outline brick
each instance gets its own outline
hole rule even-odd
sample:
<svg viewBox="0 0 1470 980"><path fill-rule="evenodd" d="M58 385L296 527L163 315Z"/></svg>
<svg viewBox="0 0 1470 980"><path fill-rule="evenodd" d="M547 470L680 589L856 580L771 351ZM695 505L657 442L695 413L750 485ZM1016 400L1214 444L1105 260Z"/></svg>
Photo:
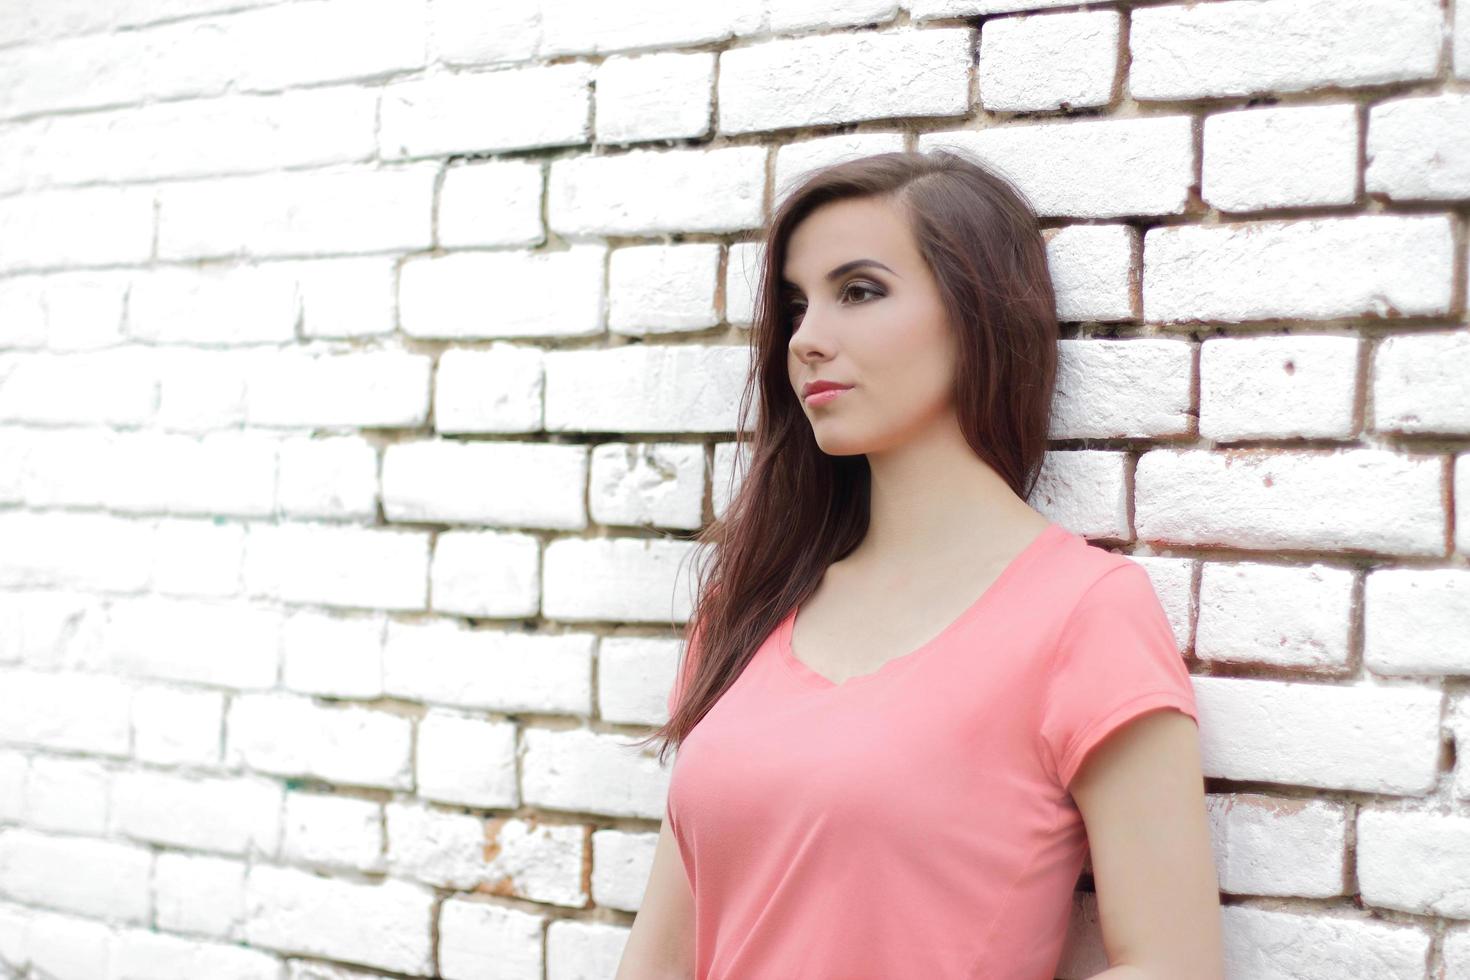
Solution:
<svg viewBox="0 0 1470 980"><path fill-rule="evenodd" d="M979 49L979 101L986 110L1004 112L1040 111L1107 105L1112 99L1117 77L1121 16L1115 9L997 18L983 21Z"/></svg>
<svg viewBox="0 0 1470 980"><path fill-rule="evenodd" d="M1345 873L1350 807L1338 801L1282 797L1256 793L1208 794L1206 801L1220 889L1227 894L1282 897L1335 898L1349 892Z"/></svg>
<svg viewBox="0 0 1470 980"><path fill-rule="evenodd" d="M121 773L115 779L112 818L114 832L135 840L165 846L221 853L240 857L273 855L278 845L280 830L279 818L282 802L282 788L278 781L251 777L202 778L178 773L137 771Z"/></svg>
<svg viewBox="0 0 1470 980"><path fill-rule="evenodd" d="M382 469L382 499L384 516L391 521L488 524L577 531L588 526L584 500L589 453L584 446L509 442L424 440L392 444L384 450Z"/></svg>
<svg viewBox="0 0 1470 980"><path fill-rule="evenodd" d="M1171 4L1134 10L1131 15L1129 92L1137 101L1234 97L1266 92L1297 92L1329 87L1358 87L1430 78L1439 72L1443 24L1438 0L1228 0L1204 4Z"/></svg>
<svg viewBox="0 0 1470 980"><path fill-rule="evenodd" d="M0 127L0 154L13 162L0 177L0 189L6 192L89 183L116 183L253 172L284 167L308 167L370 161L376 152L375 131L378 97L374 90L356 86L340 86L261 95L249 94L125 106L94 112L39 117ZM46 65L45 77L55 78L59 64Z"/></svg>
<svg viewBox="0 0 1470 980"><path fill-rule="evenodd" d="M1126 224L1067 226L1043 233L1056 303L1057 318L1062 321L1115 321L1136 319L1134 256L1141 251L1139 232Z"/></svg>
<svg viewBox="0 0 1470 980"><path fill-rule="evenodd" d="M30 765L25 755L19 750L0 750L0 818L10 823L21 823L31 806L28 799L27 783L29 779ZM89 808L96 810L105 806L105 800L94 796L90 799L84 794L79 794L84 812ZM100 826L105 819L105 812L98 812L92 818L94 826Z"/></svg>
<svg viewBox="0 0 1470 980"><path fill-rule="evenodd" d="M425 424L429 412L432 358L393 349L321 354L285 347L273 356L253 359L246 376L247 423L255 426L298 428L340 426L372 428L412 428Z"/></svg>
<svg viewBox="0 0 1470 980"><path fill-rule="evenodd" d="M0 420L44 424L105 424L119 426L139 426L152 419L156 381L153 356L145 347L127 346L114 349L60 354L41 352L0 355Z"/></svg>
<svg viewBox="0 0 1470 980"><path fill-rule="evenodd" d="M1372 906L1420 914L1462 919L1470 918L1470 904L1461 885L1470 869L1470 821L1461 815L1397 810L1365 805L1357 815L1357 874L1363 901Z"/></svg>
<svg viewBox="0 0 1470 980"><path fill-rule="evenodd" d="M383 806L375 801L344 796L288 790L284 798L280 855L286 861L322 867L349 869L366 872L377 872L386 868Z"/></svg>
<svg viewBox="0 0 1470 980"><path fill-rule="evenodd" d="M827 34L773 40L725 50L719 59L717 131L733 134L911 116L958 116L970 111L969 74L973 36L969 27L875 33Z"/></svg>
<svg viewBox="0 0 1470 980"><path fill-rule="evenodd" d="M1011 179L1026 196L1038 217L1106 218L1139 215L1184 214L1189 206L1189 189L1194 181L1193 119L1183 114L1140 118L1052 121L920 134L918 150L925 152L939 148L957 148ZM1056 180L1058 173L1068 174L1066 180Z"/></svg>
<svg viewBox="0 0 1470 980"><path fill-rule="evenodd" d="M0 552L0 588L62 587L105 592L137 592L147 587L151 574L147 564L138 560L136 555L153 553L154 522L142 520L128 520L101 513L0 511L0 538L6 545Z"/></svg>
<svg viewBox="0 0 1470 980"><path fill-rule="evenodd" d="M749 351L743 346L637 345L600 350L552 350L546 353L545 427L548 432L676 433L729 431L737 420L740 393L749 364Z"/></svg>
<svg viewBox="0 0 1470 980"><path fill-rule="evenodd" d="M161 686L150 686L136 690L132 701L134 754L137 759L161 766L187 765L200 766L215 766L219 764L223 725L224 697L222 692L177 689Z"/></svg>
<svg viewBox="0 0 1470 980"><path fill-rule="evenodd" d="M129 687L116 677L73 671L36 671L19 668L0 668L0 743L121 758L129 757Z"/></svg>
<svg viewBox="0 0 1470 980"><path fill-rule="evenodd" d="M588 494L590 518L597 524L618 526L671 527L695 530L702 524L705 468L705 454L702 446L690 443L603 443L592 448Z"/></svg>
<svg viewBox="0 0 1470 980"><path fill-rule="evenodd" d="M1076 533L1087 537L1127 540L1132 537L1126 481L1127 455L1121 452L1097 450L1048 450L1044 455L1041 468L1029 503Z"/></svg>
<svg viewBox="0 0 1470 980"><path fill-rule="evenodd" d="M18 914L10 916L14 924L9 931L23 935L21 951L33 969L54 974L66 969L79 969L90 975L104 974L109 967L116 928L103 922L94 922L71 915L30 910L22 918Z"/></svg>
<svg viewBox="0 0 1470 980"><path fill-rule="evenodd" d="M350 785L388 789L411 788L411 723L407 717L364 707L320 707L309 698L278 692L240 695L232 700L226 719L226 760L229 765L243 765L261 773L283 776L311 777Z"/></svg>
<svg viewBox="0 0 1470 980"><path fill-rule="evenodd" d="M151 581L155 592L174 596L202 598L228 598L240 593L245 536L243 524L228 522L219 514L211 517L159 519L155 531Z"/></svg>
<svg viewBox="0 0 1470 980"><path fill-rule="evenodd" d="M1372 570L1366 577L1364 592L1364 665L1375 673L1385 675L1470 675L1470 652L1463 639L1470 634L1470 571L1459 568L1388 568Z"/></svg>
<svg viewBox="0 0 1470 980"><path fill-rule="evenodd" d="M31 6L22 5L0 8L0 38L6 42L39 40L139 26L167 18L177 10L177 0L133 0L124 4L112 4L104 7L51 5ZM272 0L206 0L199 2L187 3L187 10L195 14L264 5Z"/></svg>
<svg viewBox="0 0 1470 980"><path fill-rule="evenodd" d="M584 969L601 973L615 968L625 947L629 930L623 926L582 919L559 918L550 922L546 929L546 936L548 976L560 977L575 976Z"/></svg>
<svg viewBox="0 0 1470 980"><path fill-rule="evenodd" d="M916 22L933 19L963 17L1018 11L1037 10L1076 5L1076 0L912 0L909 6L911 16Z"/></svg>
<svg viewBox="0 0 1470 980"><path fill-rule="evenodd" d="M244 575L247 595L290 602L379 609L425 610L427 602L429 536L428 532L294 522L280 525L254 524L248 531Z"/></svg>
<svg viewBox="0 0 1470 980"><path fill-rule="evenodd" d="M627 737L582 730L548 730L529 727L522 732L525 749L521 759L524 803L556 810L586 811L604 815L659 819L665 807L669 768L659 766L649 748L630 748Z"/></svg>
<svg viewBox="0 0 1470 980"><path fill-rule="evenodd" d="M1462 79L1470 79L1470 5L1458 4L1455 7L1452 48L1453 70L1456 77Z"/></svg>
<svg viewBox="0 0 1470 980"><path fill-rule="evenodd" d="M758 243L733 243L727 249L724 285L725 306L724 319L729 323L746 327L751 326L754 316L754 306L760 278L763 259L763 246Z"/></svg>
<svg viewBox="0 0 1470 980"><path fill-rule="evenodd" d="M376 613L346 617L309 610L297 610L284 619L281 630L282 671L281 686L288 690L342 699L374 699L383 695L382 649L387 622L387 616Z"/></svg>
<svg viewBox="0 0 1470 980"><path fill-rule="evenodd" d="M333 518L371 521L377 513L378 451L370 442L356 435L316 437L305 436L283 439L278 446L278 478L276 486L276 502L281 513L296 518Z"/></svg>
<svg viewBox="0 0 1470 980"><path fill-rule="evenodd" d="M33 346L44 346L55 352L90 351L122 344L127 336L127 326L123 314L125 298L129 298L135 280L133 270L85 270L21 277L21 295L25 295L25 282L35 286L30 298L41 308L39 322L24 310L13 311L20 320L21 346L27 346L23 336L29 329L40 329L42 335Z"/></svg>
<svg viewBox="0 0 1470 980"><path fill-rule="evenodd" d="M115 35L100 33L57 39L41 45L22 45L6 49L0 63L0 116L8 117L82 108L130 104L156 99L223 95L244 53L233 49L240 36L229 33L229 21L193 19ZM46 77L46 85L25 85L24 79Z"/></svg>
<svg viewBox="0 0 1470 980"><path fill-rule="evenodd" d="M590 858L588 851L588 828L581 824L555 824L511 818L494 818L485 823L483 846L487 860L480 889L498 895L571 908L584 908L590 903L584 882Z"/></svg>
<svg viewBox="0 0 1470 980"><path fill-rule="evenodd" d="M608 327L611 332L625 335L646 336L701 329L716 325L720 321L715 302L721 247L713 242L671 246L653 245L622 247L611 252L608 265L609 298Z"/></svg>
<svg viewBox="0 0 1470 980"><path fill-rule="evenodd" d="M90 304L87 322L100 325L105 318L111 321L110 333L121 333L123 303L128 281L121 275L84 271L79 273L12 275L0 281L0 349L38 349L46 347L55 322L57 332L73 333L75 328L65 331L59 317L53 318L49 310L51 297L77 293L79 286L66 287L67 283L78 283L89 280L100 284L111 281L111 289L105 303L96 301ZM100 300L98 289L89 289L85 293Z"/></svg>
<svg viewBox="0 0 1470 980"><path fill-rule="evenodd" d="M1448 94L1436 96L1392 99L1373 106L1369 109L1365 187L1370 194L1379 194L1394 200L1456 200L1470 197L1470 110L1470 94Z"/></svg>
<svg viewBox="0 0 1470 980"><path fill-rule="evenodd" d="M673 685L677 661L683 645L679 640L656 637L609 635L598 641L598 666L597 714L602 720L615 723L661 725L668 719L667 696Z"/></svg>
<svg viewBox="0 0 1470 980"><path fill-rule="evenodd" d="M383 654L385 694L418 702L507 713L590 715L594 635L580 632L541 635L494 629L470 629L455 620L438 619L414 623L390 622Z"/></svg>
<svg viewBox="0 0 1470 980"><path fill-rule="evenodd" d="M1242 337L1209 337L1201 344L1199 435L1217 442L1257 439L1350 438L1357 433L1357 386L1360 340L1352 336L1314 335L1283 335Z"/></svg>
<svg viewBox="0 0 1470 980"><path fill-rule="evenodd" d="M253 946L332 959L420 976L432 975L432 918L437 896L430 887L392 879L369 883L325 878L306 871L257 864L250 869L246 889L247 904L245 940Z"/></svg>
<svg viewBox="0 0 1470 980"><path fill-rule="evenodd" d="M0 198L0 274L65 266L73 267L143 263L153 257L155 226L155 188L151 186L90 186L72 189L40 190ZM87 227L88 234L75 234L75 228Z"/></svg>
<svg viewBox="0 0 1470 980"><path fill-rule="evenodd" d="M411 258L401 266L399 285L399 314L402 331L410 337L459 339L585 337L604 333L603 307L606 246L583 242L555 252L467 252Z"/></svg>
<svg viewBox="0 0 1470 980"><path fill-rule="evenodd" d="M1131 555L1130 559L1144 568L1169 621L1177 649L1183 651L1193 646L1195 601L1194 571L1197 563L1194 559L1141 555Z"/></svg>
<svg viewBox="0 0 1470 980"><path fill-rule="evenodd" d="M485 246L535 246L545 241L546 234L541 215L544 172L540 161L512 159L470 162L453 165L446 170L437 201L437 243L446 248Z"/></svg>
<svg viewBox="0 0 1470 980"><path fill-rule="evenodd" d="M560 538L546 545L543 562L542 612L547 618L565 622L601 621L671 623L686 621L692 610L685 563L690 556L691 544L683 541L641 538Z"/></svg>
<svg viewBox="0 0 1470 980"><path fill-rule="evenodd" d="M15 590L0 591L0 662L9 661L39 668L60 668L70 664L94 664L103 660L102 641L107 631L106 622L110 604L102 597L61 590Z"/></svg>
<svg viewBox="0 0 1470 980"><path fill-rule="evenodd" d="M655 140L692 139L710 135L716 54L712 52L661 52L608 57L597 67L595 80L596 96L595 140L601 144L622 144Z"/></svg>
<svg viewBox="0 0 1470 980"><path fill-rule="evenodd" d="M460 531L444 531L437 535L430 570L431 607L435 612L482 618L534 617L539 609L539 584L540 543L533 535L467 529Z"/></svg>
<svg viewBox="0 0 1470 980"><path fill-rule="evenodd" d="M244 908L244 884L247 865L243 860L204 855L164 851L157 855L154 876L157 927L167 931L208 935L215 938L235 940L241 937Z"/></svg>
<svg viewBox="0 0 1470 980"><path fill-rule="evenodd" d="M431 243L431 195L439 166L435 161L376 169L332 169L170 182L148 190L157 197L157 250L159 258L175 260L253 256L314 257L321 253L361 254L426 249ZM6 216L0 211L0 229L6 228Z"/></svg>
<svg viewBox="0 0 1470 980"><path fill-rule="evenodd" d="M334 259L303 260L289 265L297 280L301 304L300 336L304 338L351 338L380 337L393 333L395 312L396 260L391 256L368 256Z"/></svg>
<svg viewBox="0 0 1470 980"><path fill-rule="evenodd" d="M387 870L392 876L458 891L470 889L483 880L486 870L486 832L483 819L475 815L437 810L416 802L390 801L383 807L387 842Z"/></svg>
<svg viewBox="0 0 1470 980"><path fill-rule="evenodd" d="M547 207L549 229L567 238L612 235L645 236L678 232L725 233L757 228L761 223L768 149L761 146L732 146L718 149L634 150L613 155L572 157L555 160L550 164ZM0 229L5 225L0 212Z"/></svg>
<svg viewBox="0 0 1470 980"><path fill-rule="evenodd" d="M118 454L115 449L118 440L127 438L128 434L102 428L49 428L13 426L5 434L5 460L11 468L4 474L9 482L5 495L14 502L24 503L33 508L102 506L109 487L97 476ZM40 380L34 373L30 381Z"/></svg>
<svg viewBox="0 0 1470 980"><path fill-rule="evenodd" d="M574 145L588 143L593 67L585 63L567 63L506 68L495 71L439 74L392 83L383 90L379 134L379 150L384 160L393 160Z"/></svg>
<svg viewBox="0 0 1470 980"><path fill-rule="evenodd" d="M902 133L859 132L816 136L782 144L776 148L776 160L773 183L775 204L779 204L801 180L825 166L848 160L886 152L900 152L905 149ZM757 237L742 247L750 248L752 255L759 254L764 239ZM749 271L753 281L759 266L753 262L748 266L741 266Z"/></svg>
<svg viewBox="0 0 1470 980"><path fill-rule="evenodd" d="M21 767L14 819L34 830L102 837L109 835L108 816L112 793L112 773L102 760L42 755L36 755L27 767L24 756L16 753L15 760Z"/></svg>
<svg viewBox="0 0 1470 980"><path fill-rule="evenodd" d="M1356 202L1358 181L1358 107L1353 103L1223 111L1204 117L1201 198L1221 212L1242 212L1275 208L1344 205Z"/></svg>
<svg viewBox="0 0 1470 980"><path fill-rule="evenodd" d="M895 20L901 7L897 0L844 0L828 3L815 0L801 0L773 6L768 10L766 27L773 32L778 32L885 24Z"/></svg>
<svg viewBox="0 0 1470 980"><path fill-rule="evenodd" d="M541 35L541 5L499 4L488 6L476 0L435 0L427 5L429 32L429 62L450 65L474 65L528 61L536 55Z"/></svg>
<svg viewBox="0 0 1470 980"><path fill-rule="evenodd" d="M219 432L202 435L139 431L117 435L99 462L108 479L106 506L115 511L146 513L167 512L218 516L267 517L274 515L278 441L269 435L251 431Z"/></svg>
<svg viewBox="0 0 1470 980"><path fill-rule="evenodd" d="M546 917L516 908L490 903L478 898L453 895L444 900L439 910L438 947L439 975L448 980L475 980L496 974L506 977L537 977L543 975L543 933Z"/></svg>
<svg viewBox="0 0 1470 980"><path fill-rule="evenodd" d="M636 16L631 16L628 8L590 0L568 0L540 7L540 56L547 57L563 55L614 52L622 50L710 44L763 29L766 5L758 0L734 0L719 4L691 4L662 0L652 7L640 8Z"/></svg>
<svg viewBox="0 0 1470 980"><path fill-rule="evenodd" d="M1145 319L1155 322L1243 321L1282 318L1315 320L1357 316L1391 317L1444 314L1450 310L1453 282L1453 231L1450 217L1442 214L1404 215L1377 214L1338 218L1244 222L1210 226L1172 226L1151 228L1144 235L1143 303Z"/></svg>
<svg viewBox="0 0 1470 980"><path fill-rule="evenodd" d="M121 599L109 605L103 649L110 669L134 677L214 686L234 690L265 689L275 685L279 670L282 615L279 611L232 601L201 601L144 595ZM199 650L211 650L211 656L200 657Z"/></svg>
<svg viewBox="0 0 1470 980"><path fill-rule="evenodd" d="M112 944L109 967L122 975L142 973L165 980L184 980L199 976L227 976L244 980L275 980L280 974L280 960L272 954L235 945L161 934L151 929L120 929Z"/></svg>
<svg viewBox="0 0 1470 980"><path fill-rule="evenodd" d="M1188 434L1191 428L1193 344L1173 339L1095 340L1058 340L1059 353L1051 439L1159 437Z"/></svg>
<svg viewBox="0 0 1470 980"><path fill-rule="evenodd" d="M1199 621L1195 641L1195 654L1201 661L1257 664L1345 674L1349 670L1353 611L1354 573L1317 562L1305 567L1244 562L1205 562L1202 571L1199 599Z"/></svg>
<svg viewBox="0 0 1470 980"><path fill-rule="evenodd" d="M150 882L154 859L150 849L129 843L46 834L23 828L0 828L0 894L12 901L123 924L147 924L150 914Z"/></svg>
<svg viewBox="0 0 1470 980"><path fill-rule="evenodd" d="M1456 530L1455 549L1461 553L1470 553L1470 452L1464 452L1455 457L1453 468L1455 511L1454 521Z"/></svg>
<svg viewBox="0 0 1470 980"><path fill-rule="evenodd" d="M419 722L414 764L417 795L430 800L483 808L516 808L523 802L517 783L517 724L512 721L487 720L472 714L442 709L430 709Z"/></svg>
<svg viewBox="0 0 1470 980"><path fill-rule="evenodd" d="M433 411L434 429L441 434L508 433L536 432L542 428L542 400L544 388L544 352L539 346L494 342L486 350L448 349L440 355L435 373Z"/></svg>
<svg viewBox="0 0 1470 980"><path fill-rule="evenodd" d="M1423 796L1432 792L1438 779L1440 715L1444 696L1439 689L1407 686L1373 687L1244 678L1195 676L1193 683L1199 707L1203 774L1207 778L1266 782L1402 796Z"/></svg>
<svg viewBox="0 0 1470 980"><path fill-rule="evenodd" d="M152 356L158 392L156 422L168 430L198 432L243 427L246 419L246 386L252 363L257 360L272 361L277 353L269 348L239 348L212 350L179 348L159 348Z"/></svg>
<svg viewBox="0 0 1470 980"><path fill-rule="evenodd" d="M1369 975L1386 980L1416 980L1423 976L1432 941L1430 933L1420 926L1385 922L1361 913L1354 915L1314 914L1233 904L1221 908L1227 976L1244 972L1254 980L1320 980ZM1263 950L1270 950L1269 962L1264 962Z"/></svg>
<svg viewBox="0 0 1470 980"><path fill-rule="evenodd" d="M1372 426L1377 432L1470 434L1470 387L1465 384L1470 374L1470 330L1457 330L1386 337L1373 350Z"/></svg>
<svg viewBox="0 0 1470 980"><path fill-rule="evenodd" d="M633 832L610 828L594 831L592 835L592 849L591 896L596 905L636 913L642 904L653 861L658 834Z"/></svg>
<svg viewBox="0 0 1470 980"><path fill-rule="evenodd" d="M1338 552L1350 550L1407 556L1436 556L1443 553L1445 517L1442 495L1443 464L1438 456L1406 454L1388 450L1354 448L1337 450L1278 451L1250 449L1216 451L1153 449L1140 456L1135 475L1135 522L1139 537L1154 543L1205 544L1260 550L1304 549ZM1332 514L1332 521L1323 523L1321 514Z"/></svg>

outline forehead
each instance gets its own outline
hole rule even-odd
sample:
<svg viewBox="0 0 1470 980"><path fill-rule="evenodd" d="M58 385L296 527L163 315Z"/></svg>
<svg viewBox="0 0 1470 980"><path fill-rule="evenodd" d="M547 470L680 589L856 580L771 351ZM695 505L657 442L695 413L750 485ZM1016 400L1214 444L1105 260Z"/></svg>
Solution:
<svg viewBox="0 0 1470 980"><path fill-rule="evenodd" d="M820 283L827 272L841 263L860 257L874 258L891 267L900 275L907 275L921 260L903 212L890 199L862 198L830 202L815 209L798 224L788 239L782 273L783 283L811 287Z"/></svg>

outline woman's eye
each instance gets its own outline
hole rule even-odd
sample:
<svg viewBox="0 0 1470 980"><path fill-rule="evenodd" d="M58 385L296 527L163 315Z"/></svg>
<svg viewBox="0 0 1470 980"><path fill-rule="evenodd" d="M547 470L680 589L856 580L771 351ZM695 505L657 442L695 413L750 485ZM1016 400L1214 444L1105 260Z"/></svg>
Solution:
<svg viewBox="0 0 1470 980"><path fill-rule="evenodd" d="M853 290L873 296L881 296L881 291L872 285L861 282L854 282L846 284L841 294L844 298ZM804 310L804 304L794 303L788 305L787 309L789 318L793 325L798 322ZM865 302L866 298L859 301Z"/></svg>

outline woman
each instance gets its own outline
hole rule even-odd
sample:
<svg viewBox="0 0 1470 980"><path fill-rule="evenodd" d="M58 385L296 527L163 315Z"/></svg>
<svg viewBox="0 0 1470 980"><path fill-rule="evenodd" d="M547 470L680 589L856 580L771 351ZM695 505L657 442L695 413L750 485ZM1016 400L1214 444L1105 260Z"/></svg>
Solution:
<svg viewBox="0 0 1470 980"><path fill-rule="evenodd" d="M739 415L758 388L761 412L749 441L750 465L726 514L704 534L715 554L669 703L670 722L653 736L679 748L649 882L616 978L684 977L702 980L1048 980L1058 967L1078 875L1089 848L1109 968L1095 977L1208 980L1223 975L1218 896L1205 810L1192 685L1151 582L1138 562L1092 545L1028 506L1048 435L1059 333L1045 249L1034 214L1019 190L964 155L945 151L873 155L817 171L783 201L770 224L751 340L754 368Z"/></svg>

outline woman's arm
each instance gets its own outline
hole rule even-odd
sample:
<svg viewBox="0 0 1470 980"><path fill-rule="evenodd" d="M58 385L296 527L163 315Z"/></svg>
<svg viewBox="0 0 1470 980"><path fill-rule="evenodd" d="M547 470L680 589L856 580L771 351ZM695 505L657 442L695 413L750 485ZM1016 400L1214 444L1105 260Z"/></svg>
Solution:
<svg viewBox="0 0 1470 980"><path fill-rule="evenodd" d="M695 977L693 896L679 850L666 816L660 829L648 882L620 961L614 980L691 980Z"/></svg>
<svg viewBox="0 0 1470 980"><path fill-rule="evenodd" d="M1105 951L1113 968L1095 976L1095 980L1146 980L1183 977L1208 980L1224 977L1219 891L1208 824L1197 727L1191 718L1179 711L1163 710L1146 713L1119 728L1091 752L1069 786L1086 826Z"/></svg>

